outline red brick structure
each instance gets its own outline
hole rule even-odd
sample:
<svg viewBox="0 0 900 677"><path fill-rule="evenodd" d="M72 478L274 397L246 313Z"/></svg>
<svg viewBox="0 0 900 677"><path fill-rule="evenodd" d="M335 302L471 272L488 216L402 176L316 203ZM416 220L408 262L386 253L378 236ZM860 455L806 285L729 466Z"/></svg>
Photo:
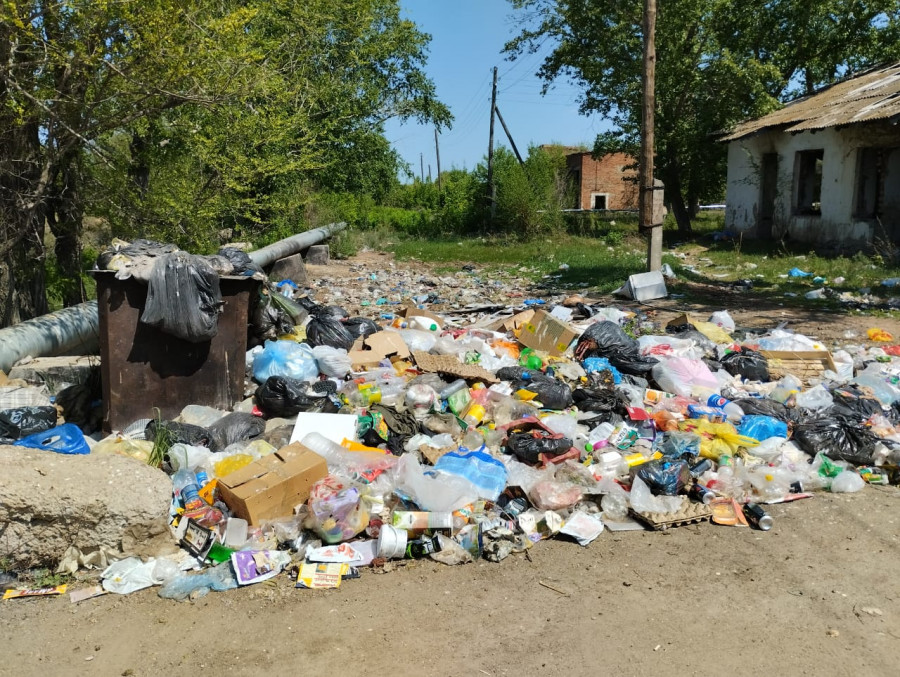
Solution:
<svg viewBox="0 0 900 677"><path fill-rule="evenodd" d="M593 159L590 152L577 152L566 155L566 160L570 178L575 188L575 203L571 206L576 209L595 209L618 210L638 208L638 191L636 170L627 168L635 163L635 158L623 153L614 153L606 155L597 160Z"/></svg>

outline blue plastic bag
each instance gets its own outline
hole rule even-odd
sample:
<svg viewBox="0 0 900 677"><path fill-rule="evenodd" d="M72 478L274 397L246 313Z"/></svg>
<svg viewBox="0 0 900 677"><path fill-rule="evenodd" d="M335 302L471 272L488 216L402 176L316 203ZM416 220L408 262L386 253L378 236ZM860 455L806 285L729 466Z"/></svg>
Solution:
<svg viewBox="0 0 900 677"><path fill-rule="evenodd" d="M495 501L506 487L508 473L503 463L482 451L469 451L461 447L458 451L448 453L442 456L434 466L435 470L463 477L471 482L478 490L480 498Z"/></svg>
<svg viewBox="0 0 900 677"><path fill-rule="evenodd" d="M757 440L762 441L772 437L780 437L787 438L788 431L786 423L772 417L761 415L745 415L742 419L739 428L739 433Z"/></svg>
<svg viewBox="0 0 900 677"><path fill-rule="evenodd" d="M14 446L20 446L30 448L42 449L68 455L89 454L90 449L81 430L76 424L66 423L45 431L26 436L14 442Z"/></svg>
<svg viewBox="0 0 900 677"><path fill-rule="evenodd" d="M587 373L601 372L607 370L611 372L614 380L614 384L620 384L622 379L621 374L617 368L613 366L607 358L603 357L588 357L583 360L582 365Z"/></svg>
<svg viewBox="0 0 900 677"><path fill-rule="evenodd" d="M788 271L788 275L791 277L809 277L813 275L813 273L804 271L796 267L795 267Z"/></svg>
<svg viewBox="0 0 900 677"><path fill-rule="evenodd" d="M262 352L255 357L253 364L253 379L262 384L271 376L276 375L295 379L301 381L314 381L318 377L319 369L311 347L291 340L280 340L276 341L267 341Z"/></svg>

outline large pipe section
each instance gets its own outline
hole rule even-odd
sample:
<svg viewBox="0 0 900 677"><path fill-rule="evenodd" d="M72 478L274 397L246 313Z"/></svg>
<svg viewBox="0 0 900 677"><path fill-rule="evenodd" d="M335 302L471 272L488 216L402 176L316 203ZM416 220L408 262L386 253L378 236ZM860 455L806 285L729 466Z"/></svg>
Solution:
<svg viewBox="0 0 900 677"><path fill-rule="evenodd" d="M33 357L92 354L99 351L99 323L97 301L90 301L23 322L0 330L0 370L8 372L15 363L27 356ZM289 237L250 253L250 258L259 266L266 267L278 260L298 253L304 249L319 243L346 227L346 223L342 222L327 225Z"/></svg>
<svg viewBox="0 0 900 677"><path fill-rule="evenodd" d="M95 354L99 348L99 331L98 308L96 301L91 301L47 314L0 330L0 370L8 372L15 363L26 356L38 357L45 356Z"/></svg>
<svg viewBox="0 0 900 677"><path fill-rule="evenodd" d="M250 258L261 267L266 267L278 260L291 256L326 239L346 227L345 221L324 226L289 237L250 253Z"/></svg>

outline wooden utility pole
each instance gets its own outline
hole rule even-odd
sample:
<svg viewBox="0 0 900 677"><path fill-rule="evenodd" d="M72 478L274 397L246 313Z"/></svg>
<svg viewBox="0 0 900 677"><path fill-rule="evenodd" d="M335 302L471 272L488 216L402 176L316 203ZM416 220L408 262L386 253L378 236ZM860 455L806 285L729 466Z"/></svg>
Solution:
<svg viewBox="0 0 900 677"><path fill-rule="evenodd" d="M654 206L655 185L654 181L655 79L656 54L655 45L655 33L657 6L657 0L644 0L643 29L643 68L642 75L643 97L640 170L639 175L640 187L639 202L640 222L639 229L648 237L647 270L653 271L661 269L662 237L662 223L655 223Z"/></svg>
<svg viewBox="0 0 900 677"><path fill-rule="evenodd" d="M443 204L442 189L441 177L440 160L439 150L438 135L438 130L436 126L434 130L435 142L436 159L437 177L437 183L439 194L439 199Z"/></svg>
<svg viewBox="0 0 900 677"><path fill-rule="evenodd" d="M522 158L519 152L508 128L500 112L498 107L495 106L495 111L498 118L517 158L520 164L524 167L524 163Z"/></svg>
<svg viewBox="0 0 900 677"><path fill-rule="evenodd" d="M487 197L490 205L490 219L492 223L496 213L496 191L493 179L493 155L494 133L494 121L496 109L497 81L497 74L498 70L496 66L493 69L493 81L491 101L491 108L489 138L487 179L488 185L488 193Z"/></svg>

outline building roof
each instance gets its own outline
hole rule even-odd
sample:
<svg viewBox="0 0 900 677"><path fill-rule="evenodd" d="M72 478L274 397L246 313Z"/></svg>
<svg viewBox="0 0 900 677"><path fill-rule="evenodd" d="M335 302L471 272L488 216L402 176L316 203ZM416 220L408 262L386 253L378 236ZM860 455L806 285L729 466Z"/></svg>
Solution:
<svg viewBox="0 0 900 677"><path fill-rule="evenodd" d="M789 133L818 130L892 118L900 115L900 61L891 65L872 69L834 84L815 94L798 99L778 110L759 118L739 123L721 138L722 141L731 141L752 135L765 130L776 129Z"/></svg>

